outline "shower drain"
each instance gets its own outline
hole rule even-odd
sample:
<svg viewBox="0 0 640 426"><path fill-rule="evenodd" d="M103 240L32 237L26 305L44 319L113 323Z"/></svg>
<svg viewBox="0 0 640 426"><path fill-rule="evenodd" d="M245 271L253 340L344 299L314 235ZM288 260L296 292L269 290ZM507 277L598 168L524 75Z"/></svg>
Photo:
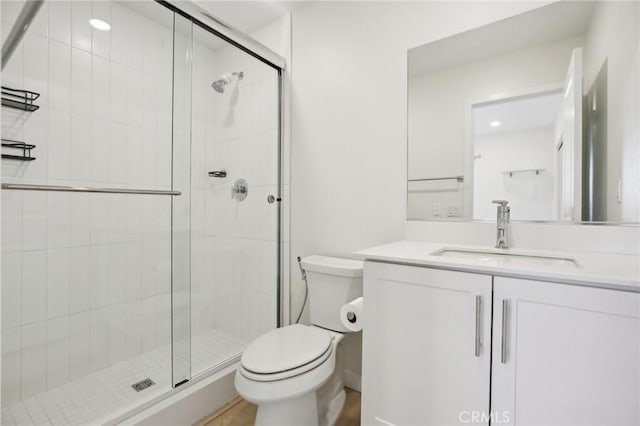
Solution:
<svg viewBox="0 0 640 426"><path fill-rule="evenodd" d="M146 389L155 384L150 378L146 378L142 380L131 385L132 388L138 392L142 391Z"/></svg>

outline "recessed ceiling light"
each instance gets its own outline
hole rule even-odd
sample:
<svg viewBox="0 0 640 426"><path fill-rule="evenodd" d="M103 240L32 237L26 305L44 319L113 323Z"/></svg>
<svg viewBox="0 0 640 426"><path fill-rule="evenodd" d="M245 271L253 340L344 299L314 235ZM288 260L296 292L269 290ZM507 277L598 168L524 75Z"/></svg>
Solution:
<svg viewBox="0 0 640 426"><path fill-rule="evenodd" d="M94 28L100 31L110 31L111 27L108 23L99 19L93 18L89 20L89 24Z"/></svg>
<svg viewBox="0 0 640 426"><path fill-rule="evenodd" d="M501 125L501 122L496 120L497 121L492 121L490 124L491 127L497 127Z"/></svg>

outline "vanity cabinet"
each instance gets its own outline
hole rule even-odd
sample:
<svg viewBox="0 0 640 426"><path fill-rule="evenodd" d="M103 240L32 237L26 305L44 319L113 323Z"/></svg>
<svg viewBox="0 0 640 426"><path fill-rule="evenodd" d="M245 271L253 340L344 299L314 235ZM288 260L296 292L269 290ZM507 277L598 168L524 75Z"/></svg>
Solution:
<svg viewBox="0 0 640 426"><path fill-rule="evenodd" d="M639 325L640 297L637 293L499 277L495 277L493 299L493 352L491 394L493 416L508 412L508 425L640 425L640 329Z"/></svg>
<svg viewBox="0 0 640 426"><path fill-rule="evenodd" d="M640 297L638 293L428 268L366 261L364 271L365 325L363 331L363 425L422 425L487 424L491 413L491 425L639 425L640 420Z"/></svg>
<svg viewBox="0 0 640 426"><path fill-rule="evenodd" d="M363 425L442 425L456 423L461 411L489 412L491 319L491 276L371 262L365 262L364 268L366 316L363 332Z"/></svg>

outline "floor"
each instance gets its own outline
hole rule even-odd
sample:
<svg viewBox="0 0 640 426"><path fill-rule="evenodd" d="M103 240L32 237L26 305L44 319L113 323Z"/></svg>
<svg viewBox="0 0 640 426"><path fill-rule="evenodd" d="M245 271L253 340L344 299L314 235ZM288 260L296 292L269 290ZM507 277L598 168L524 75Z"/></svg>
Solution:
<svg viewBox="0 0 640 426"><path fill-rule="evenodd" d="M119 363L33 397L2 407L1 425L6 426L21 425L76 425L101 423L100 419L130 410L167 392L171 387L171 369L170 346L165 346ZM192 338L191 363L193 372L197 373L222 362L242 352L247 343L215 330L210 329ZM136 392L130 385L146 378L151 378L156 384L140 392Z"/></svg>
<svg viewBox="0 0 640 426"><path fill-rule="evenodd" d="M256 406L238 397L228 403L219 410L196 423L195 426L253 426L256 414ZM360 426L360 411L361 393L346 388L346 401L342 412L335 426Z"/></svg>

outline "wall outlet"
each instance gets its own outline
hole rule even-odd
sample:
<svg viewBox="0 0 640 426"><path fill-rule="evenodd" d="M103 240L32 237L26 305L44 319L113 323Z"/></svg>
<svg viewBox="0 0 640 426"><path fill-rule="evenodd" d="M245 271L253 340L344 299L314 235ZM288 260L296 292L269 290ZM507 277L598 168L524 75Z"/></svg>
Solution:
<svg viewBox="0 0 640 426"><path fill-rule="evenodd" d="M432 206L432 215L435 216L440 216L441 214L441 207L440 203L433 203Z"/></svg>
<svg viewBox="0 0 640 426"><path fill-rule="evenodd" d="M461 215L462 208L461 204L448 204L447 207L447 216L450 217L460 217Z"/></svg>

